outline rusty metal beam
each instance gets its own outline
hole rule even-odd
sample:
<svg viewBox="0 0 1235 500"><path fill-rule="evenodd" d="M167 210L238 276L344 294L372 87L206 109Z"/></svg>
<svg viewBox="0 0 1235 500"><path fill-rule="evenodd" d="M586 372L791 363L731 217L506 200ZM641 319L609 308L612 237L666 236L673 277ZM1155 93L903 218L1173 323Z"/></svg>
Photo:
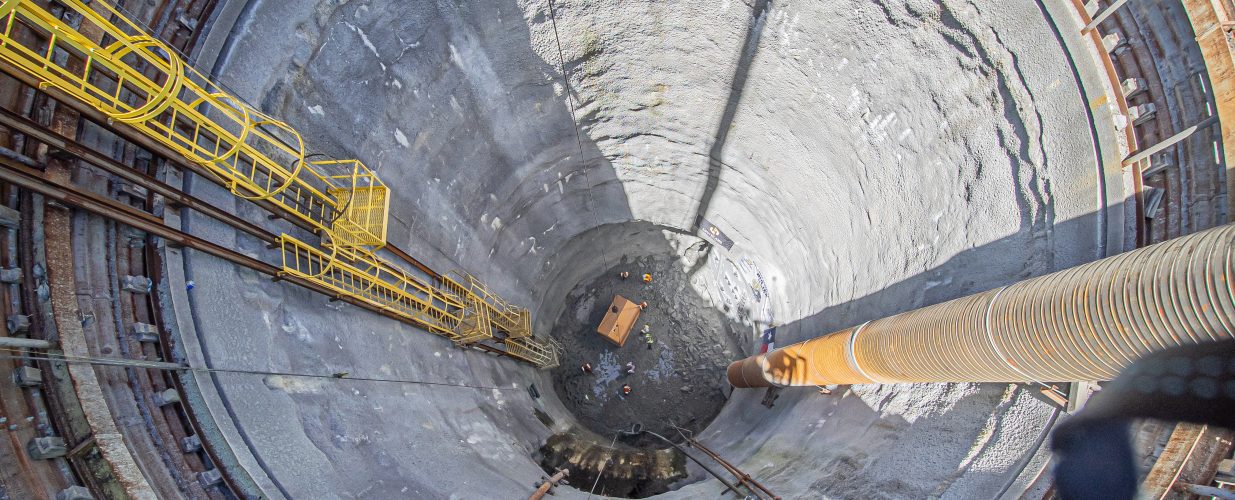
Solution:
<svg viewBox="0 0 1235 500"><path fill-rule="evenodd" d="M10 110L0 108L0 125L25 135L30 138L47 145L54 150L101 169L136 185L144 187L165 198L168 203L186 207L234 227L267 243L274 243L275 239L272 234L247 220L218 208L105 156L77 142L48 130ZM38 165L31 165L19 158L11 158L29 167L38 168Z"/></svg>
<svg viewBox="0 0 1235 500"><path fill-rule="evenodd" d="M542 482L532 494L529 498L529 500L541 500L548 494L553 494L553 488L566 478L569 474L569 469L561 469L552 476Z"/></svg>
<svg viewBox="0 0 1235 500"><path fill-rule="evenodd" d="M1174 346L1231 338L1235 328L1235 225L1227 225L996 289L877 320L732 363L727 370L730 383L736 387L753 387L916 382L1020 382L1109 380L1131 362L1151 352Z"/></svg>
<svg viewBox="0 0 1235 500"><path fill-rule="evenodd" d="M746 485L755 498L762 498L760 492L764 495L773 500L781 500L781 497L776 494L731 463L722 458L719 454L707 447L696 439L692 437L687 437L687 444L699 450L718 463L732 474L738 481L738 485ZM754 491L757 488L759 492Z"/></svg>
<svg viewBox="0 0 1235 500"><path fill-rule="evenodd" d="M1191 498L1180 491L1182 485L1198 482L1208 483L1214 476L1217 462L1229 454L1231 447L1231 431L1198 424L1178 423L1172 433L1168 441L1140 488L1142 498L1161 500L1172 498Z"/></svg>

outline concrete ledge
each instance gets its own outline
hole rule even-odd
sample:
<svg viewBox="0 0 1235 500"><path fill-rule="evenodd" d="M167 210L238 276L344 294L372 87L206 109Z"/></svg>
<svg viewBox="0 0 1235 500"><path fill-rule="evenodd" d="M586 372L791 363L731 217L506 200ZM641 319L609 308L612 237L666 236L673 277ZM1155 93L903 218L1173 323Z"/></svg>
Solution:
<svg viewBox="0 0 1235 500"><path fill-rule="evenodd" d="M183 393L180 397L185 408L192 413L201 433L196 438L210 448L219 462L216 467L223 470L242 494L254 498L281 499L285 497L265 472L237 428L210 375L201 378L193 373L181 373L180 378ZM199 367L208 366L190 311L182 249L163 246L159 249L164 265L161 281L154 285L168 330L174 341L173 352L176 361ZM174 210L167 210L164 217L167 223L173 227L181 227L180 215ZM179 187L182 181L178 174L162 180L175 187Z"/></svg>
<svg viewBox="0 0 1235 500"><path fill-rule="evenodd" d="M1135 248L1136 197L1134 184L1131 180L1134 172L1125 172L1122 162L1136 146L1129 121L1126 101L1121 84L1099 34L1095 30L1083 35L1080 31L1089 20L1079 0L1041 0L1043 12L1056 29L1071 58L1070 62L1082 87L1098 151L1097 192L1099 203L1095 210L1103 214L1104 234L1097 235L1103 243L1100 257L1110 256Z"/></svg>
<svg viewBox="0 0 1235 500"><path fill-rule="evenodd" d="M223 55L233 29L251 2L247 0L223 0L215 9L214 13L203 28L206 32L203 40L195 47L197 51L191 55L191 63L205 74L213 74L213 69L218 61Z"/></svg>

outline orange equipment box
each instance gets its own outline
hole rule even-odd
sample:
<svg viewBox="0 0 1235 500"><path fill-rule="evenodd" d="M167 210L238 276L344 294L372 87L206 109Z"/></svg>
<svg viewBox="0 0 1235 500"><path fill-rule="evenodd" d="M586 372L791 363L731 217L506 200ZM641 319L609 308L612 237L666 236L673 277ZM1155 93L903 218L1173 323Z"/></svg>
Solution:
<svg viewBox="0 0 1235 500"><path fill-rule="evenodd" d="M601 336L620 347L624 345L631 330L636 323L640 314L640 309L637 304L619 295L615 295L612 303L609 307L597 330Z"/></svg>

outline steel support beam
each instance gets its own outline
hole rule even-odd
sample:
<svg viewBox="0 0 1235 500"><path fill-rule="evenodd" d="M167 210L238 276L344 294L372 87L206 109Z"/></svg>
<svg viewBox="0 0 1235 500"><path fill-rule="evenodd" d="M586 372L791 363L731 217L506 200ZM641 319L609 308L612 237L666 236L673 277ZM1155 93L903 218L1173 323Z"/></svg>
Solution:
<svg viewBox="0 0 1235 500"><path fill-rule="evenodd" d="M47 340L11 337L0 337L0 347L24 349L50 349L54 347L53 343Z"/></svg>
<svg viewBox="0 0 1235 500"><path fill-rule="evenodd" d="M1124 166L1139 162L1189 137L1199 130L1203 129L1220 122L1218 116L1212 116L1204 120L1179 132L1163 141L1141 151L1131 155L1122 162Z"/></svg>
<svg viewBox="0 0 1235 500"><path fill-rule="evenodd" d="M1168 347L1231 338L1235 327L1235 225L1226 225L996 289L881 319L732 363L727 376L734 387L753 387L916 382L1020 382L1108 380L1139 357Z"/></svg>
<svg viewBox="0 0 1235 500"><path fill-rule="evenodd" d="M1128 0L1115 0L1112 4L1097 15L1082 29L1082 34L1090 32L1111 15L1124 5Z"/></svg>

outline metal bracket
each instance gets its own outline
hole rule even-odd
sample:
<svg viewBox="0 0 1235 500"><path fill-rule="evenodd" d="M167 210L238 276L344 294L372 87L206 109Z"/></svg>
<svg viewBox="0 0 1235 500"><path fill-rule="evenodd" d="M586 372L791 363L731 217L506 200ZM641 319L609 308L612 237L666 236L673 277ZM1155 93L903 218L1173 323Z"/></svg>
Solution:
<svg viewBox="0 0 1235 500"><path fill-rule="evenodd" d="M780 387L768 387L762 400L761 404L769 409L773 407L775 400L779 398L780 392L783 389Z"/></svg>

